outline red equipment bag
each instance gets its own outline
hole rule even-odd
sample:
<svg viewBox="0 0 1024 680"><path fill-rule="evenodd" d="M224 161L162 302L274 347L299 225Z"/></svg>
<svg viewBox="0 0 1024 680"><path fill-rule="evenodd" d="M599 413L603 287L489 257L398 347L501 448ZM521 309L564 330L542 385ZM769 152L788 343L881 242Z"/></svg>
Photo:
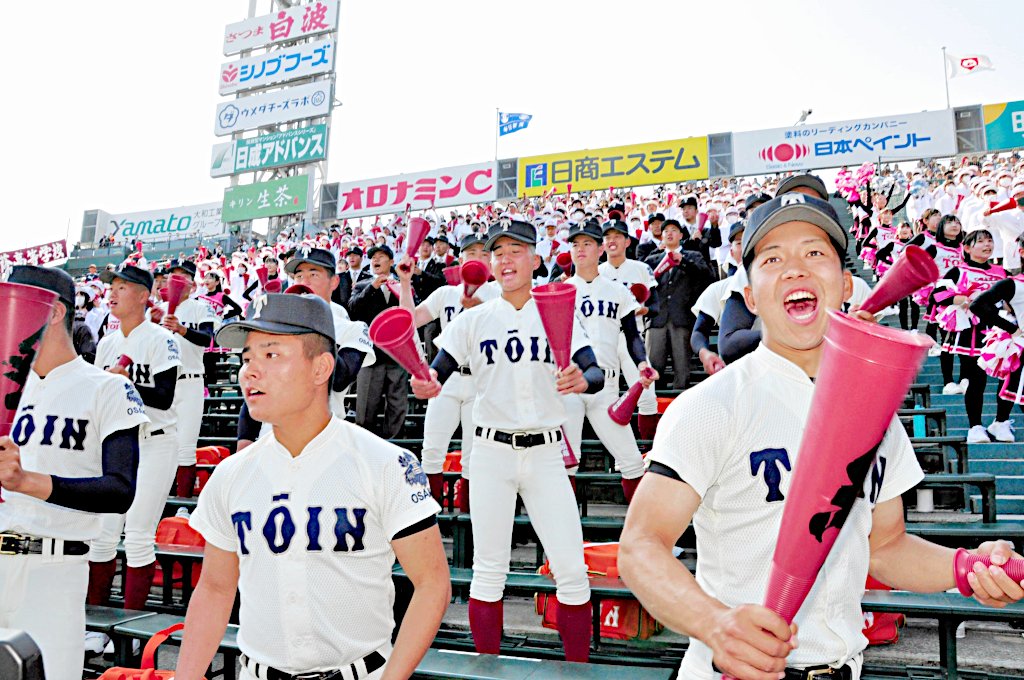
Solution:
<svg viewBox="0 0 1024 680"><path fill-rule="evenodd" d="M894 644L899 640L899 629L906 624L906 615L899 613L878 613L864 611L863 615L865 624L862 632L868 640L869 646L876 646ZM893 589L869 576L866 583L866 589L873 590L891 590Z"/></svg>
<svg viewBox="0 0 1024 680"><path fill-rule="evenodd" d="M172 680L175 676L175 671L167 670L155 670L154 663L156 648L170 637L174 633L184 628L184 623L177 623L153 635L144 647L141 662L141 668L135 669L116 667L109 668L100 676L98 680Z"/></svg>

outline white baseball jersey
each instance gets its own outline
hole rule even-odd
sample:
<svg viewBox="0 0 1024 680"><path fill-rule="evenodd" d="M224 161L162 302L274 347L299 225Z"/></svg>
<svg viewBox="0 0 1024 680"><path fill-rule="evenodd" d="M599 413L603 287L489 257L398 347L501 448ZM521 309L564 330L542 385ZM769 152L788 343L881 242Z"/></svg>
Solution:
<svg viewBox="0 0 1024 680"><path fill-rule="evenodd" d="M158 374L173 368L180 369L181 363L180 345L176 336L156 324L146 321L137 326L126 337L121 329L107 334L98 342L95 364L105 370L110 367L116 365L120 356L126 355L134 362L127 369L133 383L142 386L151 387L155 386L154 378ZM144 410L150 421L149 432L169 428L175 424L176 420L173 408L162 410L147 405Z"/></svg>
<svg viewBox="0 0 1024 680"><path fill-rule="evenodd" d="M180 303L176 309L175 315L180 323L188 329L193 330L198 330L201 324L208 323L216 326L219 322L219 318L207 298L191 298ZM181 350L181 373L189 375L203 375L205 370L203 360L204 351L210 345L202 346L196 345L179 335L177 339ZM162 307L166 313L167 307L166 302Z"/></svg>
<svg viewBox="0 0 1024 680"><path fill-rule="evenodd" d="M684 393L671 404L658 427L649 459L671 469L700 495L702 501L693 518L698 554L696 580L707 593L729 606L763 602L776 541L815 385L802 369L761 344L756 350ZM855 501L842 530L796 620L800 630L800 647L790 654L787 664L798 667L847 661L865 648L860 600L869 567L869 536L874 505L898 497L924 477L903 427L894 416L879 449L860 496ZM680 677L712 680L712 651L693 638L680 670ZM834 417L857 417L851 413Z"/></svg>
<svg viewBox="0 0 1024 680"><path fill-rule="evenodd" d="M554 388L554 362L536 305L531 298L519 311L501 296L457 315L446 328L439 345L460 365L469 365L478 389L473 412L473 421L476 426L508 431L522 431L526 424L531 431L547 431L561 426L566 419L562 398ZM575 316L570 356L590 343L579 320Z"/></svg>
<svg viewBox="0 0 1024 680"><path fill-rule="evenodd" d="M394 595L391 573L396 557L390 542L395 534L436 514L440 508L430 495L427 480L414 455L336 417L295 458L270 434L218 465L204 489L190 523L212 546L238 555L241 603L238 645L253 660L293 674L342 668L373 651L389 645L394 624L392 610Z"/></svg>
<svg viewBox="0 0 1024 680"><path fill-rule="evenodd" d="M619 337L621 333L621 320L638 309L639 305L631 292L627 289L598 274L592 281L587 282L577 274L566 281L576 287L576 315L586 332L599 366L606 370L619 370L620 366L618 354Z"/></svg>
<svg viewBox="0 0 1024 680"><path fill-rule="evenodd" d="M45 379L30 371L10 436L20 448L21 464L25 470L70 478L102 477L102 442L110 434L148 423L143 403L134 386L121 376L106 372L77 357L71 361L51 370ZM66 540L89 541L99 536L101 515L70 509L5 489L0 507L0 530Z"/></svg>
<svg viewBox="0 0 1024 680"><path fill-rule="evenodd" d="M701 294L691 309L692 312L695 316L702 312L713 318L716 324L718 323L724 310L725 303L728 299L730 295L729 286L730 286L732 277L712 282Z"/></svg>
<svg viewBox="0 0 1024 680"><path fill-rule="evenodd" d="M464 289L462 285L446 285L435 290L422 303L430 313L433 319L439 319L442 332L455 316L463 311L461 300L463 296ZM485 302L501 295L500 287L485 284L475 292L474 297Z"/></svg>
<svg viewBox="0 0 1024 680"><path fill-rule="evenodd" d="M344 307L333 302L329 302L334 321L335 341L337 348L350 348L366 353L362 365L369 366L375 364L376 358L373 346L368 334L368 327L365 323L352 321Z"/></svg>
<svg viewBox="0 0 1024 680"><path fill-rule="evenodd" d="M643 262L631 259L626 259L617 267L607 260L599 264L598 269L600 275L614 282L620 283L627 289L635 283L642 283L650 289L657 287L657 281L650 266Z"/></svg>

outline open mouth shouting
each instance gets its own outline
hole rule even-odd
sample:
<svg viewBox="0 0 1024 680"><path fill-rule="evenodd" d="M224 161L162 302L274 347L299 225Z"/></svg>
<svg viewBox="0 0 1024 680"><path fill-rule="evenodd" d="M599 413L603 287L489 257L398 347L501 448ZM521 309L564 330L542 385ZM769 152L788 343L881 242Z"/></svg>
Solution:
<svg viewBox="0 0 1024 680"><path fill-rule="evenodd" d="M818 307L818 298L816 294L806 289L797 289L787 294L784 300L784 307L789 317L796 322L802 324L809 324L816 318Z"/></svg>

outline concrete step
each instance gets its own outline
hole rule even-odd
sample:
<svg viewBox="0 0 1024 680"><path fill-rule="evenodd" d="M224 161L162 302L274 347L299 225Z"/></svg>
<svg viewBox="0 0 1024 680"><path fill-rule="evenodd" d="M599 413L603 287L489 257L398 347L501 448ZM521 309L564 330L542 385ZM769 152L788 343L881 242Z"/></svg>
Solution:
<svg viewBox="0 0 1024 680"><path fill-rule="evenodd" d="M996 501L997 513L997 517L1000 518L1007 514L1017 514L1024 513L1024 495L1003 495L997 494ZM981 504L981 495L971 495L972 508L977 508L980 512Z"/></svg>
<svg viewBox="0 0 1024 680"><path fill-rule="evenodd" d="M1024 475L1011 475L1007 476L998 476L996 479L996 485L997 497L1003 495L1024 495Z"/></svg>
<svg viewBox="0 0 1024 680"><path fill-rule="evenodd" d="M996 475L998 477L1009 477L1024 476L1024 461L1017 459L971 459L969 465L970 472L979 473L988 473Z"/></svg>
<svg viewBox="0 0 1024 680"><path fill-rule="evenodd" d="M969 458L972 462L976 460L989 459L1007 459L1024 461L1024 443L993 443L989 444L972 444L969 448ZM1024 431L1020 434L1024 435Z"/></svg>

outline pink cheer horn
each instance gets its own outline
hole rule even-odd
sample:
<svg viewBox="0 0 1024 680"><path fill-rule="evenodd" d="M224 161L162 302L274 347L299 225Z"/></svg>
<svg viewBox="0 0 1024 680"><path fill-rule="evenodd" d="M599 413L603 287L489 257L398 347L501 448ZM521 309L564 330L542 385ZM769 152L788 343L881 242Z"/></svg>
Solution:
<svg viewBox="0 0 1024 680"><path fill-rule="evenodd" d="M561 370L567 368L571 359L571 350L576 293L575 285L559 282L555 282L533 288L531 293L538 310L556 366Z"/></svg>
<svg viewBox="0 0 1024 680"><path fill-rule="evenodd" d="M8 436L11 432L24 387L50 317L51 311L58 298L55 292L29 285L14 283L0 283L0 397L0 436Z"/></svg>
<svg viewBox="0 0 1024 680"><path fill-rule="evenodd" d="M427 382L432 378L416 338L416 328L412 312L404 307L391 307L378 314L369 327L369 336L374 345L382 349L414 377Z"/></svg>
<svg viewBox="0 0 1024 680"><path fill-rule="evenodd" d="M476 260L470 260L463 263L460 268L460 273L461 279L464 289L464 297L471 298L476 293L479 288L487 282L490 272L486 264Z"/></svg>
<svg viewBox="0 0 1024 680"><path fill-rule="evenodd" d="M267 284L269 279L269 272L267 266L261 266L255 269L256 275L261 287L265 290Z"/></svg>
<svg viewBox="0 0 1024 680"><path fill-rule="evenodd" d="M980 563L987 569L992 564L989 557L971 554L965 548L961 548L956 551L954 561L954 573L957 587L961 594L968 597L973 596L974 592L968 581L967 575L972 572L975 564ZM999 565L1009 577L1018 583L1024 580L1024 558L1010 558L1005 565Z"/></svg>
<svg viewBox="0 0 1024 680"><path fill-rule="evenodd" d="M619 425L628 426L630 423L632 415L636 408L644 387L642 382L638 380L615 402L608 407L607 412L610 418ZM642 371L643 377L649 377L653 374L650 368L646 368Z"/></svg>
<svg viewBox="0 0 1024 680"><path fill-rule="evenodd" d="M462 283L461 268L459 265L453 265L443 269L443 273L447 284L451 286L456 286Z"/></svg>
<svg viewBox="0 0 1024 680"><path fill-rule="evenodd" d="M116 363L117 366L126 370L133 364L133 360L127 355L123 354L119 356L119 357Z"/></svg>
<svg viewBox="0 0 1024 680"><path fill-rule="evenodd" d="M698 230L703 230L705 226L708 221L709 217L707 213L700 213L698 216Z"/></svg>
<svg viewBox="0 0 1024 680"><path fill-rule="evenodd" d="M272 294L281 293L282 283L280 279L275 279L273 280L268 280L263 287L265 292Z"/></svg>
<svg viewBox="0 0 1024 680"><path fill-rule="evenodd" d="M573 272L573 265L571 255L569 252L562 252L557 255L556 262L563 272L571 276Z"/></svg>
<svg viewBox="0 0 1024 680"><path fill-rule="evenodd" d="M830 319L813 396L784 509L764 603L791 624L802 605L839 534L875 460L877 449L932 343L929 338L854 319L840 312L828 311ZM836 417L836 407L841 403L848 416Z"/></svg>
<svg viewBox="0 0 1024 680"><path fill-rule="evenodd" d="M293 284L287 288L284 292L286 294L315 294L313 290L307 286L303 284Z"/></svg>
<svg viewBox="0 0 1024 680"><path fill-rule="evenodd" d="M159 288L158 293L160 297L163 302L167 302L169 297L167 287Z"/></svg>
<svg viewBox="0 0 1024 680"><path fill-rule="evenodd" d="M401 290L399 282L391 279L388 279L384 284L393 296L397 298L401 296Z"/></svg>
<svg viewBox="0 0 1024 680"><path fill-rule="evenodd" d="M177 307L188 293L190 286L190 282L188 278L180 274L173 274L168 278L167 291L168 314L174 315Z"/></svg>
<svg viewBox="0 0 1024 680"><path fill-rule="evenodd" d="M923 249L917 246L907 246L892 266L885 274L869 297L862 304L860 309L874 314L890 306L924 286L935 282L939 276L938 268L932 257Z"/></svg>
<svg viewBox="0 0 1024 680"><path fill-rule="evenodd" d="M677 252L669 251L665 255L654 271L654 275L657 277L674 267L680 264L682 257Z"/></svg>
<svg viewBox="0 0 1024 680"><path fill-rule="evenodd" d="M650 290L644 283L635 283L630 286L630 291L633 295L639 304L643 305L650 297Z"/></svg>

